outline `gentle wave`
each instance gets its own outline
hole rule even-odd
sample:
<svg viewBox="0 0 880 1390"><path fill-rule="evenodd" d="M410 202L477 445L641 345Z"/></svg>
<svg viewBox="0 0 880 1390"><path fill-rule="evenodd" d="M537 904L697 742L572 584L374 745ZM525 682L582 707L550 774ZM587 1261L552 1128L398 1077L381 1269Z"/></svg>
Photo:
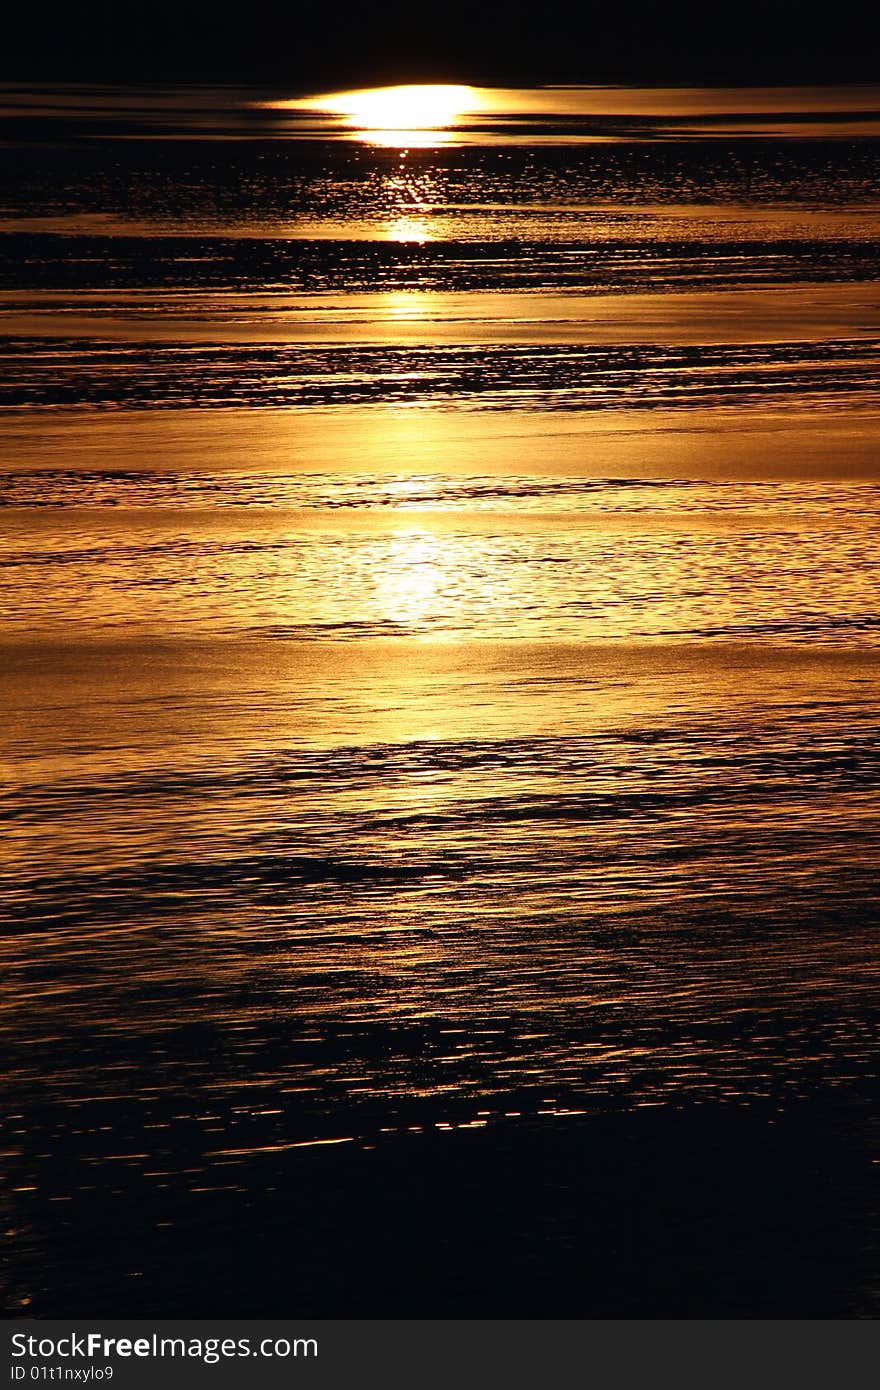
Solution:
<svg viewBox="0 0 880 1390"><path fill-rule="evenodd" d="M46 343L12 339L6 343L0 402L7 406L112 406L120 408L347 405L380 402L453 402L460 407L551 409L642 409L765 404L775 398L841 409L851 400L870 406L880 400L880 338L828 342L680 348L497 345L432 347L294 347L285 345L193 347L177 343L109 344L59 339Z"/></svg>

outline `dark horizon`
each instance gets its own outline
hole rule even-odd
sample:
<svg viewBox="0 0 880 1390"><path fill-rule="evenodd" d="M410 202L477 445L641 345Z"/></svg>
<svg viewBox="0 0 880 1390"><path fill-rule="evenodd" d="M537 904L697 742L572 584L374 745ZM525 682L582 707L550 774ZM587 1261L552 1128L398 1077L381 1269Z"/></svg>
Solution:
<svg viewBox="0 0 880 1390"><path fill-rule="evenodd" d="M662 15L549 7L524 22L463 6L444 7L441 28L435 12L394 5L348 14L336 7L306 16L277 0L254 0L245 8L228 0L130 0L123 8L106 0L75 7L51 2L12 14L6 19L0 77L4 81L136 82L198 82L282 85L295 92L379 83L460 81L493 85L573 83L796 84L865 82L876 79L876 62L864 36L851 29L832 31L803 23L794 33L782 17L751 16L741 7L725 28L715 15L711 30L686 11Z"/></svg>

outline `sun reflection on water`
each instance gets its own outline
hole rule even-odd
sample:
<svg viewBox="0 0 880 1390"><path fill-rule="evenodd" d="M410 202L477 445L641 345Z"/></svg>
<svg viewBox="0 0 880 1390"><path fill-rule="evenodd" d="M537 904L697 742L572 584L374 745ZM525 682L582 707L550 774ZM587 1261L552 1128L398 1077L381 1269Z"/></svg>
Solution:
<svg viewBox="0 0 880 1390"><path fill-rule="evenodd" d="M440 537L427 529L414 531L408 530L390 538L385 555L385 564L377 573L377 597L383 620L408 628L425 624L436 612L446 580L447 564ZM405 502L407 494L406 480L401 480L401 500Z"/></svg>
<svg viewBox="0 0 880 1390"><path fill-rule="evenodd" d="M424 219L404 216L395 218L387 224L384 234L386 240L398 243L410 243L421 244L435 239Z"/></svg>
<svg viewBox="0 0 880 1390"><path fill-rule="evenodd" d="M438 84L411 84L320 95L314 97L272 104L282 109L324 113L337 117L351 130L351 137L373 146L395 149L435 148L452 141L455 127L464 115L478 112L484 107L484 98L478 89L464 85Z"/></svg>

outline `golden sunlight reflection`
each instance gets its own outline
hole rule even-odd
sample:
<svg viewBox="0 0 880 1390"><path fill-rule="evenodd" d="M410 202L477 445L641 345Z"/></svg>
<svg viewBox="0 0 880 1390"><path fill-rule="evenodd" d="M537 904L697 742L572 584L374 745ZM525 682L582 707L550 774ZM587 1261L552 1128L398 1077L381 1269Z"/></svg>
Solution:
<svg viewBox="0 0 880 1390"><path fill-rule="evenodd" d="M463 85L433 84L413 84L321 95L310 98L274 104L285 109L326 113L339 118L352 130L353 137L372 145L390 148L432 148L449 141L451 131L462 116L482 110L484 98L477 89Z"/></svg>
<svg viewBox="0 0 880 1390"><path fill-rule="evenodd" d="M426 241L435 240L433 235L424 219L405 216L400 216L389 222L384 232L385 240L400 243L415 243L420 244Z"/></svg>
<svg viewBox="0 0 880 1390"><path fill-rule="evenodd" d="M428 312L428 302L423 294L408 290L390 291L380 296L382 310L394 320L414 318L419 320Z"/></svg>
<svg viewBox="0 0 880 1390"><path fill-rule="evenodd" d="M654 139L685 131L723 137L732 131L753 136L792 131L796 128L801 135L877 133L877 88L726 88L583 86L504 88L443 84L412 84L323 94L254 103L281 115L279 125L288 137L355 140L368 145L406 151L454 145L526 145L598 143L620 140L619 119L643 127L643 138Z"/></svg>
<svg viewBox="0 0 880 1390"><path fill-rule="evenodd" d="M420 128L413 127L404 129L366 128L359 128L353 132L354 137L365 143L376 147L405 150L414 149L431 149L451 143L451 131L447 128Z"/></svg>
<svg viewBox="0 0 880 1390"><path fill-rule="evenodd" d="M442 539L426 529L401 533L391 538L384 566L378 576L378 596L382 617L392 623L408 626L423 623L435 610L447 576L447 570ZM405 502L408 492L406 481L400 480L401 501Z"/></svg>

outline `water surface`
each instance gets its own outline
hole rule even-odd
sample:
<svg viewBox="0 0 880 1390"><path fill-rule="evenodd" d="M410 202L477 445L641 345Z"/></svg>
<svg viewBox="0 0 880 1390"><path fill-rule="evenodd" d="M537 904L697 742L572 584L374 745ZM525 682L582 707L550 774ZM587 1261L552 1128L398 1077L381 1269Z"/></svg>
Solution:
<svg viewBox="0 0 880 1390"><path fill-rule="evenodd" d="M875 1308L869 1113L876 1018L878 546L878 94L872 90L522 92L406 144L272 92L6 89L0 111L7 193L0 215L0 572L6 1081L10 1308L42 1315L211 1312L353 1315L863 1316Z"/></svg>

